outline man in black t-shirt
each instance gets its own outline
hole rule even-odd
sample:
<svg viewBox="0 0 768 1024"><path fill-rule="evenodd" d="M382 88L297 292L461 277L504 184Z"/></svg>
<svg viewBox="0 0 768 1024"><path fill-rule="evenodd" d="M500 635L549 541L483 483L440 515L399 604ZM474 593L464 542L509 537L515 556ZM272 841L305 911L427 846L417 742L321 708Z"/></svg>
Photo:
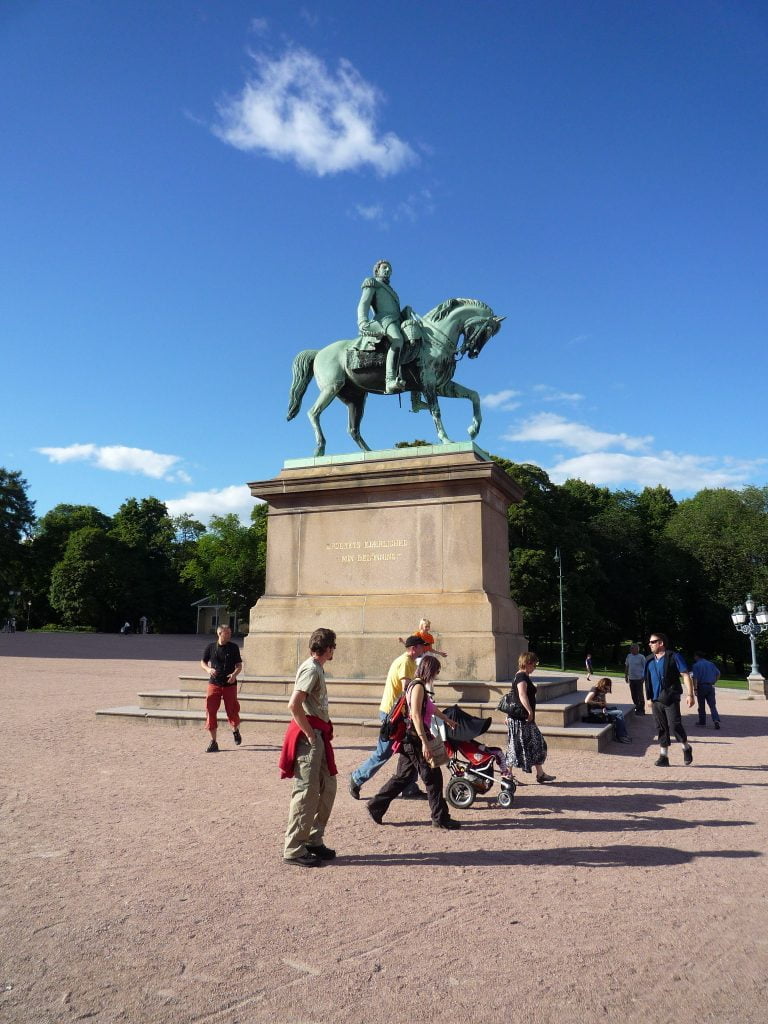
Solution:
<svg viewBox="0 0 768 1024"><path fill-rule="evenodd" d="M219 749L216 738L217 732L217 713L223 698L228 721L233 730L233 738L236 745L242 742L239 729L240 719L239 715L240 707L237 697L237 678L243 668L239 647L231 641L232 632L229 626L222 625L217 628L217 641L209 644L204 651L200 664L203 669L209 676L206 704L206 727L212 737L206 752L217 752Z"/></svg>

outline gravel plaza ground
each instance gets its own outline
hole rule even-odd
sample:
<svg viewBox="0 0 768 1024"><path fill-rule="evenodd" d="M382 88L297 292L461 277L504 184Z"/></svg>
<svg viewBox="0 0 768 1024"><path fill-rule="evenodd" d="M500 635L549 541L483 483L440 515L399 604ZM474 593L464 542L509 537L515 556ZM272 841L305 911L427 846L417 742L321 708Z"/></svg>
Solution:
<svg viewBox="0 0 768 1024"><path fill-rule="evenodd" d="M629 1024L764 1024L768 1015L767 702L727 689L718 693L723 731L695 728L695 712L683 717L694 744L694 765L684 769L679 745L673 744L669 769L656 768L651 717L632 723L633 745L613 745L610 755L553 752L546 764L558 784L521 786L509 811L480 798L469 811L455 811L463 830L449 834L430 829L426 802L397 801L383 827L376 827L346 789L348 774L369 749L342 739L336 747L340 788L326 840L339 851L335 862L311 871L283 865L281 850L291 784L277 777L280 730L244 727L242 747L235 749L226 725L219 729L220 754L205 755L207 735L201 727L175 728L96 718L96 709L135 703L137 690L174 688L180 673L193 671L204 645L203 637L0 634L0 683L7 720L0 757L0 1020L7 1024L45 1024L71 1021L233 1024L386 1024L477 1021L573 1024L620 1021ZM392 768L388 765L361 795L370 796ZM614 699L629 700L618 682Z"/></svg>

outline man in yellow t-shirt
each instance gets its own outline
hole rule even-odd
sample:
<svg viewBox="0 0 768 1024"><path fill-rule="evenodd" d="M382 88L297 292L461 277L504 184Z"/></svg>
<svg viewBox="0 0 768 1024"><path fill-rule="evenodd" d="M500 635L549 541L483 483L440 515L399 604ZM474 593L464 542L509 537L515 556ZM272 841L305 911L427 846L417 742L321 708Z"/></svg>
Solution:
<svg viewBox="0 0 768 1024"><path fill-rule="evenodd" d="M405 652L392 662L387 677L379 713L380 721L383 722L403 691L406 684L416 676L416 659L425 654L426 646L422 638L412 634L405 640ZM380 738L374 751L368 759L351 773L349 785L349 792L355 799L359 799L360 787L372 777L392 755L392 742Z"/></svg>

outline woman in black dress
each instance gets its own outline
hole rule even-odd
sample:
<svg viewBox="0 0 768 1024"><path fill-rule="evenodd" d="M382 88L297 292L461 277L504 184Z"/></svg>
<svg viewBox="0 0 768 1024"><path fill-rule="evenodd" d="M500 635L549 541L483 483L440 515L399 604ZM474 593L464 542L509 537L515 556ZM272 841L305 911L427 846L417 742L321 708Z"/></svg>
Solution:
<svg viewBox="0 0 768 1024"><path fill-rule="evenodd" d="M537 656L530 651L520 655L518 661L519 670L514 679L513 688L520 703L528 713L528 721L518 721L508 717L509 741L507 755L507 761L527 773L531 773L531 767L535 769L537 782L543 784L554 782L556 777L545 773L542 766L547 756L547 744L535 722L536 698L536 687L530 677L538 663Z"/></svg>

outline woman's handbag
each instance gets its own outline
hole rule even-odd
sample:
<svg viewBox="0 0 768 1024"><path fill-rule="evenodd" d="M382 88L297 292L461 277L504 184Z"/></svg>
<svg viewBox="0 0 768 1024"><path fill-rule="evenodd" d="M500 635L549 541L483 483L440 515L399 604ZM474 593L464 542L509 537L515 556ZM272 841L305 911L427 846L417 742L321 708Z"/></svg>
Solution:
<svg viewBox="0 0 768 1024"><path fill-rule="evenodd" d="M428 737L427 747L429 751L429 755L426 759L431 768L436 768L448 764L448 756L442 739L435 737Z"/></svg>
<svg viewBox="0 0 768 1024"><path fill-rule="evenodd" d="M519 701L515 692L511 690L501 698L497 706L498 710L503 712L508 717L514 720L523 722L528 720L529 714L525 708Z"/></svg>

